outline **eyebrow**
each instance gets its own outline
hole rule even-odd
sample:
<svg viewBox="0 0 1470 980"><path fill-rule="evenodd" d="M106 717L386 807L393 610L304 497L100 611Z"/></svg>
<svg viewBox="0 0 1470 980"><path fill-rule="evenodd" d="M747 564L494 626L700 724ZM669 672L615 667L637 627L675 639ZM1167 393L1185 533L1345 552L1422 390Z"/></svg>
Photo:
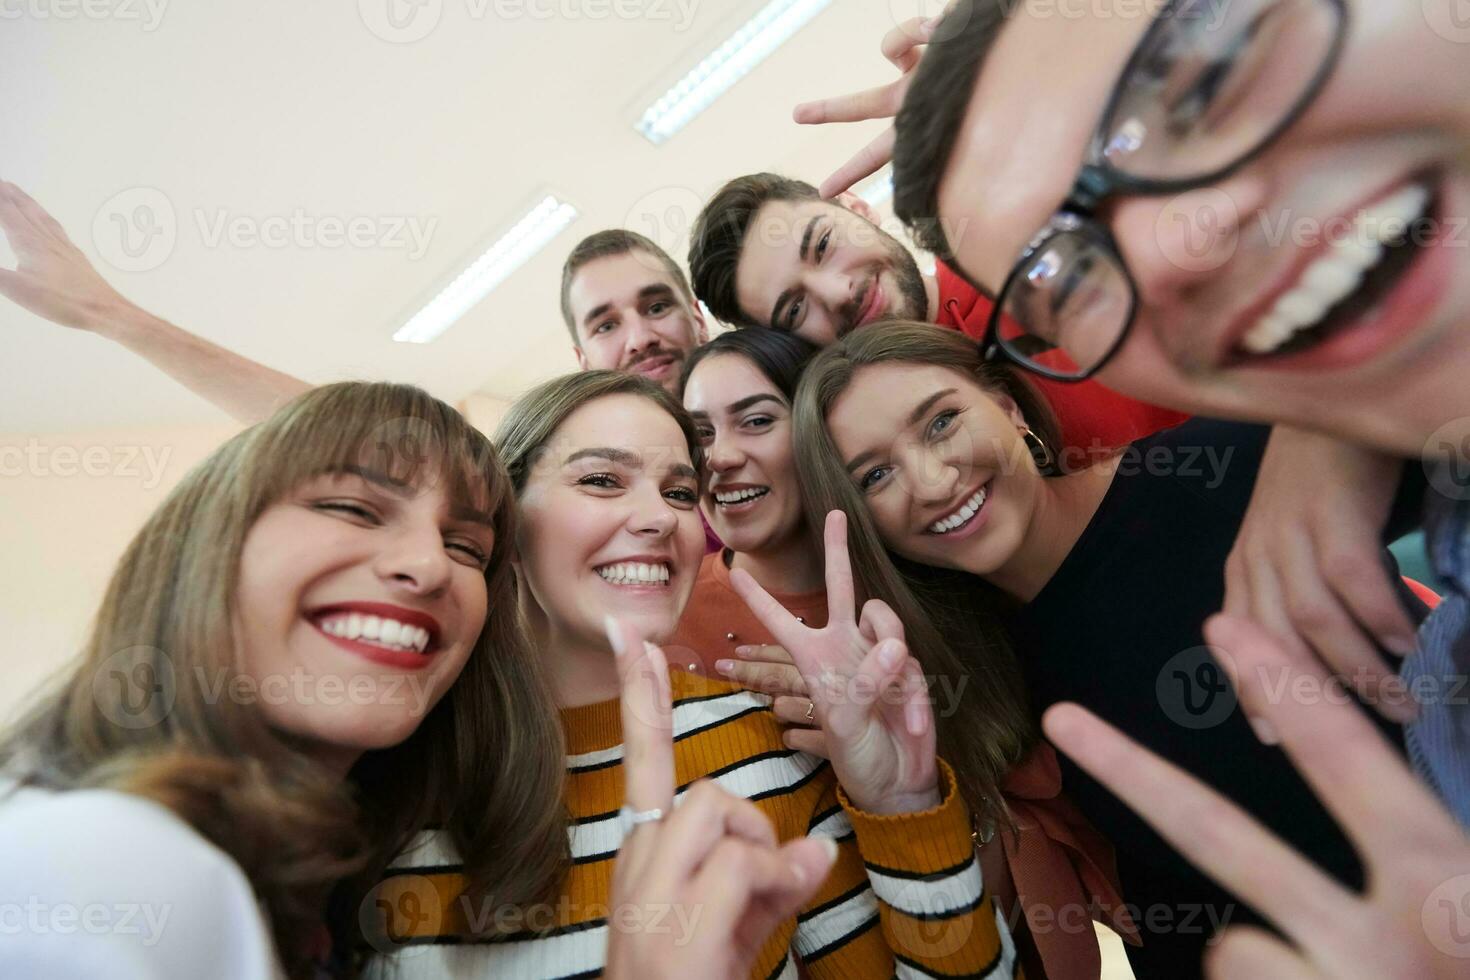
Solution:
<svg viewBox="0 0 1470 980"><path fill-rule="evenodd" d="M823 215L818 213L809 220L804 230L799 250L799 260L805 264L806 260L816 225ZM800 291L800 286L787 289L779 295L772 309L771 326L775 326L783 307Z"/></svg>
<svg viewBox="0 0 1470 980"><path fill-rule="evenodd" d="M326 471L330 475L355 476L396 496L405 499L412 495L414 488L409 482L397 479L379 470L352 464L346 464ZM458 521L479 524L494 529L494 517L484 511L455 502L451 504L451 518Z"/></svg>
<svg viewBox="0 0 1470 980"><path fill-rule="evenodd" d="M786 407L786 402L775 394L771 393L760 393L735 401L726 407L726 414L735 415L757 404L767 401L772 402L782 407ZM710 413L700 410L690 412L691 417L702 420L708 420Z"/></svg>
<svg viewBox="0 0 1470 980"><path fill-rule="evenodd" d="M933 394L917 405L909 415L905 426L912 426L921 420L934 404L943 398L956 392L956 388L948 388ZM855 457L847 463L845 468L849 475L863 464L877 455L877 451L869 450Z"/></svg>
<svg viewBox="0 0 1470 980"><path fill-rule="evenodd" d="M624 449L609 447L597 447L575 451L569 455L563 463L567 465L585 458L596 458L632 468L641 468L643 464L642 457L637 453ZM690 464L674 463L668 469L668 474L698 480L698 472Z"/></svg>
<svg viewBox="0 0 1470 980"><path fill-rule="evenodd" d="M645 285L638 290L637 299L643 300L659 296L672 297L674 291L667 283L656 282ZM588 325L594 320L611 311L616 304L610 301L596 306L585 315L582 322L584 327Z"/></svg>

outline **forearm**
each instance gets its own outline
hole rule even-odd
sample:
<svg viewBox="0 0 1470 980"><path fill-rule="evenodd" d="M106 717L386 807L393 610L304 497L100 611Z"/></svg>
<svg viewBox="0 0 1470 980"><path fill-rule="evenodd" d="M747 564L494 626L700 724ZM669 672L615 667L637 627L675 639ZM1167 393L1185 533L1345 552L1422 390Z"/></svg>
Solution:
<svg viewBox="0 0 1470 980"><path fill-rule="evenodd" d="M812 977L851 975L856 959L897 961L927 973L1008 978L1015 972L1014 952L986 888L971 838L969 814L958 794L952 772L943 765L940 805L930 810L899 815L879 815L856 809L839 791L843 817L853 834L839 845L842 852L856 851L845 865L841 854L834 878L844 871L861 881L865 877L876 901L881 928L868 931L840 955L830 955L806 964ZM808 930L815 923L809 918L801 927ZM835 880L828 887L842 888Z"/></svg>
<svg viewBox="0 0 1470 980"><path fill-rule="evenodd" d="M189 389L243 422L252 424L268 417L284 403L313 387L306 382L258 363L194 335L147 312L134 307L96 324L92 331L116 342L142 357Z"/></svg>

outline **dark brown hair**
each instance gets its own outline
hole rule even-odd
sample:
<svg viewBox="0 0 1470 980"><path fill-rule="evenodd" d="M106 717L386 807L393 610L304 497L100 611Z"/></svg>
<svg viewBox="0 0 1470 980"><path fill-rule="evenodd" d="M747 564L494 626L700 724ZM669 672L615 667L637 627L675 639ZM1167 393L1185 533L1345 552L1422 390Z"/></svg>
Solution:
<svg viewBox="0 0 1470 980"><path fill-rule="evenodd" d="M626 254L641 250L661 262L681 295L693 306L695 301L688 280L670 255L657 244L645 236L627 229L607 229L592 234L581 240L568 256L563 265L560 294L561 309L565 323L575 344L580 347L581 341L570 302L570 289L577 273L585 265L598 259Z"/></svg>
<svg viewBox="0 0 1470 980"><path fill-rule="evenodd" d="M809 183L771 173L758 173L731 179L714 195L701 211L693 226L688 262L695 293L716 318L735 327L770 326L745 314L739 306L736 289L737 266L750 225L761 208L771 201L821 200L819 190Z"/></svg>
<svg viewBox="0 0 1470 980"><path fill-rule="evenodd" d="M935 40L926 48L895 121L896 140L893 158L894 212L910 231L916 244L957 270L952 247L939 218L939 186L951 156L982 65L1013 4L1007 0L956 0L934 31Z"/></svg>
<svg viewBox="0 0 1470 980"><path fill-rule="evenodd" d="M92 787L134 793L166 806L240 864L264 906L278 953L291 977L313 976L307 950L328 906L328 925L340 949L361 949L360 910L390 859L426 826L442 826L461 857L470 888L500 903L529 904L554 894L569 860L563 800L564 754L558 714L518 616L510 560L516 525L509 479L489 441L448 405L409 385L351 382L315 388L230 440L184 478L131 541L113 575L78 664L0 743L0 767L20 784L60 791ZM250 529L267 508L316 475L369 463L406 483L438 478L454 501L492 515L495 543L485 574L489 615L459 677L408 738L393 747L365 752L344 781L331 775L268 724L261 712L235 698L213 698L194 677L238 674L234 630L241 554ZM174 685L101 682L114 676L178 679Z"/></svg>

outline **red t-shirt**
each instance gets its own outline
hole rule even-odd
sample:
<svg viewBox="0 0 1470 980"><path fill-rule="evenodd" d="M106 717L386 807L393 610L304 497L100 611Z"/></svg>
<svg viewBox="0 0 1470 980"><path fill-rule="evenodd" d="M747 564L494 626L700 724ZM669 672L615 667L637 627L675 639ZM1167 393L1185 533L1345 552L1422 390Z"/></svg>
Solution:
<svg viewBox="0 0 1470 980"><path fill-rule="evenodd" d="M1085 453L1091 458L1107 449L1122 446L1185 421L1190 415L1136 401L1093 380L1069 383L1054 381L1026 372L1025 377L1042 393L1056 414L1065 447ZM938 325L960 330L978 341L983 337L994 304L941 261L936 268L939 297Z"/></svg>

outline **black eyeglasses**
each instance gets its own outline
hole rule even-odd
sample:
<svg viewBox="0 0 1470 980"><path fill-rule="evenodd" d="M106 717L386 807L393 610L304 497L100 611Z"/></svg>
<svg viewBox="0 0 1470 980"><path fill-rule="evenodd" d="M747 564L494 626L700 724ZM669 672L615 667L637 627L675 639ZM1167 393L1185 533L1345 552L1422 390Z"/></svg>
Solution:
<svg viewBox="0 0 1470 980"><path fill-rule="evenodd" d="M1137 311L1137 286L1109 229L1095 217L1100 204L1114 196L1175 194L1218 182L1255 158L1299 118L1323 88L1339 59L1346 39L1348 16L1345 0L1224 0L1171 0L1146 33L1118 80L1089 147L1087 160L1061 208L1025 248L1001 289L981 345L987 360L1002 355L1028 371L1059 381L1082 381L1100 370L1123 344Z"/></svg>

